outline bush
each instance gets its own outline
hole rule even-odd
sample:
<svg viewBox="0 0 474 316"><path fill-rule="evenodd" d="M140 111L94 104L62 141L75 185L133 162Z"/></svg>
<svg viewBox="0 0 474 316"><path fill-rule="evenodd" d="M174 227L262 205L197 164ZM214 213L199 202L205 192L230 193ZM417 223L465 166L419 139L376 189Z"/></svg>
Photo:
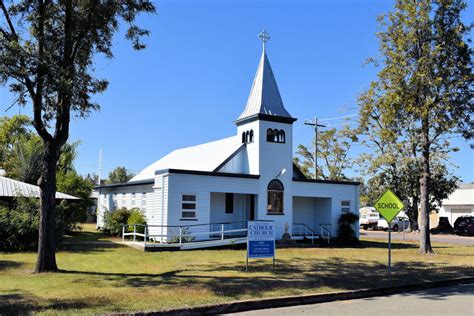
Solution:
<svg viewBox="0 0 474 316"><path fill-rule="evenodd" d="M0 251L19 251L36 250L38 243L39 216L40 208L39 199L34 198L18 197L13 200L9 205L0 206ZM75 215L70 213L73 209L67 209L62 202L56 209L56 225L55 229L56 237L55 237L58 244L62 241L62 236L64 232L72 227L77 227L77 223L74 221Z"/></svg>
<svg viewBox="0 0 474 316"><path fill-rule="evenodd" d="M105 226L104 231L111 235L120 235L122 231L122 226L127 224L129 218L131 214L131 211L125 208L121 208L111 212L109 211L105 212L104 216Z"/></svg>
<svg viewBox="0 0 474 316"><path fill-rule="evenodd" d="M353 244L358 243L358 240L356 236L356 232L355 232L353 227L356 222L357 222L359 218L358 215L351 213L346 213L341 215L338 221L339 225L339 232L338 241L343 244Z"/></svg>
<svg viewBox="0 0 474 316"><path fill-rule="evenodd" d="M141 210L137 208L132 208L134 209L130 210L130 215L127 221L128 226L129 225L146 225L146 220ZM136 232L144 234L144 226L137 226L136 228ZM133 232L134 228L133 226L129 226L128 229L129 232Z"/></svg>

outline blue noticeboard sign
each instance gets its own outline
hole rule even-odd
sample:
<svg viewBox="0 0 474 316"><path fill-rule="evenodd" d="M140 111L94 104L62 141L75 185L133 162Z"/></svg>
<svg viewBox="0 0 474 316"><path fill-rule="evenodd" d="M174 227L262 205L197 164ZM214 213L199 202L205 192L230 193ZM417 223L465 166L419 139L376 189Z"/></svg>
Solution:
<svg viewBox="0 0 474 316"><path fill-rule="evenodd" d="M275 263L275 226L274 222L270 221L249 221L248 224L247 252L247 270L248 268L248 258L273 258Z"/></svg>
<svg viewBox="0 0 474 316"><path fill-rule="evenodd" d="M274 241L249 241L248 246L248 254L249 258L273 258L275 254L275 245Z"/></svg>

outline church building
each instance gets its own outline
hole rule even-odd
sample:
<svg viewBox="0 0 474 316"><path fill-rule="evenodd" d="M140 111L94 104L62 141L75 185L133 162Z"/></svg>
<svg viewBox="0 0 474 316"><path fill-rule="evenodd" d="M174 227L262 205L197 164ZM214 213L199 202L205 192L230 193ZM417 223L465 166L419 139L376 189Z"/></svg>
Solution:
<svg viewBox="0 0 474 316"><path fill-rule="evenodd" d="M212 225L224 224L231 228L246 227L247 220L274 220L277 240L287 233L295 240L314 235L335 238L338 232L338 220L342 213L352 212L358 214L359 202L359 187L357 182L316 180L305 177L293 163L293 125L296 120L284 106L264 45L269 38L265 31L260 34L264 46L246 105L241 114L234 122L236 129L235 135L219 140L173 151L147 167L126 183L105 185L98 188L99 194L97 224L99 228L104 226L104 214L119 208L140 208L146 216L149 236L160 236L159 241L165 242L174 238L178 229L212 231Z"/></svg>

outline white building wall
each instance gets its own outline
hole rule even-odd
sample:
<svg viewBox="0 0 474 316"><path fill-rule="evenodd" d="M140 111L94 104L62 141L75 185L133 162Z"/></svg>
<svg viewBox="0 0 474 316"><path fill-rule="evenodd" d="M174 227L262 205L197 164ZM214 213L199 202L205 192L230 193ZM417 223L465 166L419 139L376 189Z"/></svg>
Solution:
<svg viewBox="0 0 474 316"><path fill-rule="evenodd" d="M99 189L97 217L97 227L103 228L105 224L104 221L105 212L112 212L120 208L124 208L130 209L134 207L142 209L146 217L147 206L143 207L141 201L142 193L153 194L152 183L148 184L110 187L104 187ZM136 198L132 203L132 197ZM153 208L151 204L149 208Z"/></svg>
<svg viewBox="0 0 474 316"><path fill-rule="evenodd" d="M332 226L331 236L335 237L338 233L338 220L342 214L341 209L341 201L350 201L350 213L358 214L359 203L358 190L358 185L344 184L318 183L293 181L293 195L299 197L314 197L331 198L331 212L330 223ZM359 229L355 229L356 233Z"/></svg>
<svg viewBox="0 0 474 316"><path fill-rule="evenodd" d="M259 157L259 172L260 176L259 187L259 197L257 207L257 220L270 220L275 221L276 237L279 240L285 231L285 224L288 223L289 227L289 233L292 234L293 205L292 196L293 198L292 188L293 166L292 153L293 149L292 144L292 125L283 123L266 121L258 121L258 142L260 152ZM284 215L271 215L267 214L267 193L268 183L277 177L279 175L277 179L283 183L284 187ZM285 143L281 143L267 142L267 128L285 130ZM284 174L280 174L283 169L286 170Z"/></svg>
<svg viewBox="0 0 474 316"><path fill-rule="evenodd" d="M249 207L249 195L241 194L234 194L234 204L233 213L226 213L225 210L226 205L225 201L226 193L219 193L211 192L210 197L211 197L210 206L210 222L214 223L231 222L246 221Z"/></svg>

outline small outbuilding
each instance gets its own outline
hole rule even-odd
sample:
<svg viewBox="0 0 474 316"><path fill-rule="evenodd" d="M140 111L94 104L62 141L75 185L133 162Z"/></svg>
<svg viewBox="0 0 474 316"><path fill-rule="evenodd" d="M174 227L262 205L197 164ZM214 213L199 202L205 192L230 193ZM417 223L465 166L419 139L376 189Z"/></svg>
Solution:
<svg viewBox="0 0 474 316"><path fill-rule="evenodd" d="M447 217L449 222L452 227L458 217L470 215L474 216L474 183L461 183L459 186L447 199L443 200L442 205L439 212L439 217Z"/></svg>
<svg viewBox="0 0 474 316"><path fill-rule="evenodd" d="M2 176L0 176L0 200L5 201L9 201L16 197L40 198L40 190L39 186L34 185L23 182ZM60 192L56 192L56 199L63 200L79 200L79 198Z"/></svg>

